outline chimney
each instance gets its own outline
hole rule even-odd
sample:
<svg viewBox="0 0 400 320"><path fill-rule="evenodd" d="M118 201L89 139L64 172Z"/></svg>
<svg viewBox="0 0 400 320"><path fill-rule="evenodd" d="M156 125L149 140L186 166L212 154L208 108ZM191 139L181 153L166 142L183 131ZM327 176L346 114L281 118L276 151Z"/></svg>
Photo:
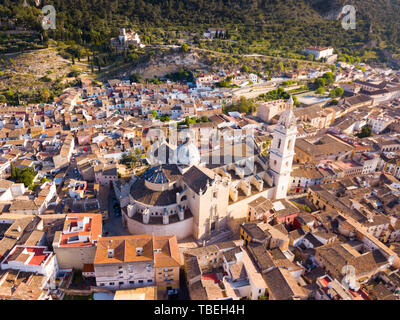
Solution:
<svg viewBox="0 0 400 320"><path fill-rule="evenodd" d="M108 248L107 251L107 258L113 258L114 256L114 249Z"/></svg>
<svg viewBox="0 0 400 320"><path fill-rule="evenodd" d="M114 248L110 248L110 243L111 245L112 241L111 239L108 244L107 253L107 258L113 258L114 256Z"/></svg>

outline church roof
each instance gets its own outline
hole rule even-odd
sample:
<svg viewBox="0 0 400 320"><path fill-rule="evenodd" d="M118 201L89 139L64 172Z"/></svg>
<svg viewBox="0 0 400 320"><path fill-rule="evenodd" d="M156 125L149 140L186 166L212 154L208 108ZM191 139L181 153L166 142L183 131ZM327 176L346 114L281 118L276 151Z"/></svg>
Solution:
<svg viewBox="0 0 400 320"><path fill-rule="evenodd" d="M184 173L183 178L184 182L188 185L188 187L194 191L198 194L200 193L200 190L206 190L207 184L213 180L216 175L214 172L209 169L200 167L198 166L192 166L188 171Z"/></svg>
<svg viewBox="0 0 400 320"><path fill-rule="evenodd" d="M161 184L168 183L172 181L176 181L180 176L180 172L176 165L165 165L161 166L162 165L154 167L153 167L146 170L143 176L146 181L157 184Z"/></svg>

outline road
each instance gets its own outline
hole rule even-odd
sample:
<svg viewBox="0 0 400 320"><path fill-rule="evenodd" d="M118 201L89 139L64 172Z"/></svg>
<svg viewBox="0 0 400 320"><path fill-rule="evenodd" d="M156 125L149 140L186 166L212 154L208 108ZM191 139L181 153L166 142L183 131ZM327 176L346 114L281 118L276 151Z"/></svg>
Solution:
<svg viewBox="0 0 400 320"><path fill-rule="evenodd" d="M276 85L272 86L269 86L264 84L260 84L258 85L254 85L232 90L232 94L237 98L241 97L242 96L248 99L254 98L259 96L261 94L276 89L277 87Z"/></svg>
<svg viewBox="0 0 400 320"><path fill-rule="evenodd" d="M128 235L130 234L126 227L124 227L121 216L117 217L115 214L113 206L113 200L116 200L115 194L113 190L109 188L108 199L108 217L109 217L107 221L103 222L103 235L106 236L115 236Z"/></svg>
<svg viewBox="0 0 400 320"><path fill-rule="evenodd" d="M185 272L183 268L180 268L180 282L179 286L180 288L177 295L171 295L169 298L169 300L190 300L190 298L189 291L187 286Z"/></svg>

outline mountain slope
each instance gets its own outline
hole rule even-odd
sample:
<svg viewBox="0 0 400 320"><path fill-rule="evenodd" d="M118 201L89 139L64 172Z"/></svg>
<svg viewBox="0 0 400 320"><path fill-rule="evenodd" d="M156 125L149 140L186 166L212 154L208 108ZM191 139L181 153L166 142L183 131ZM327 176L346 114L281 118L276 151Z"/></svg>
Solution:
<svg viewBox="0 0 400 320"><path fill-rule="evenodd" d="M44 32L33 17L41 11L33 9L35 1L27 0L32 9L25 8L11 0L0 0L0 21L4 24L11 20L35 29L42 33L44 41L49 37L61 40L73 40L79 44L108 44L109 37L117 35L120 26L134 27L141 35L147 35L152 39L172 40L175 36L170 33L182 31L201 34L206 28L218 26L226 28L240 44L242 51L251 52L252 46L257 42L274 49L297 52L306 45L332 45L344 53L356 55L360 49L372 44L396 53L400 44L400 0L43 0L41 5L50 4L55 6L57 13L57 30ZM357 30L343 30L340 21L335 20L344 4L353 4L357 9Z"/></svg>

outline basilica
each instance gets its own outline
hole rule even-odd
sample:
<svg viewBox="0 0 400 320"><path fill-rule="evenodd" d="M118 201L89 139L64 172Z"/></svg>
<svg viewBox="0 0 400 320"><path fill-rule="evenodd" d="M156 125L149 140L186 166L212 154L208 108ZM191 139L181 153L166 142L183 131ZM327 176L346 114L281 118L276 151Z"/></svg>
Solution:
<svg viewBox="0 0 400 320"><path fill-rule="evenodd" d="M249 204L260 197L271 200L285 199L287 193L292 165L297 130L295 118L292 109L287 109L282 113L274 131L271 148L267 157L261 154L253 140L247 139L238 143L225 143L219 148L217 154L214 149L201 154L195 143L190 139L176 147L164 140L152 144L153 156L148 159L151 166L140 176L133 176L125 197L121 202L124 223L131 234L176 235L179 240L190 236L200 241L215 231L230 228L234 221L243 221L249 213ZM162 152L166 155L160 162L158 157Z"/></svg>

